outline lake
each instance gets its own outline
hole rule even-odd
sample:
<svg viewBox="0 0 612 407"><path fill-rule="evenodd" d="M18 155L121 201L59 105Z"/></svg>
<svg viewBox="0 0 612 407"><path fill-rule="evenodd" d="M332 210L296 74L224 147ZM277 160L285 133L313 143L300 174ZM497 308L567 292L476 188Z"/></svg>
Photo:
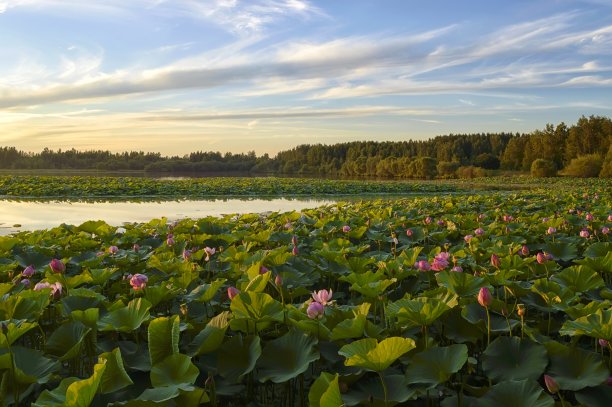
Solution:
<svg viewBox="0 0 612 407"><path fill-rule="evenodd" d="M184 218L198 218L236 213L255 213L300 210L335 203L339 199L313 198L299 198L295 199L281 198L268 199L256 198L252 199L238 198L226 199L221 198L206 200L144 201L101 201L97 202L87 201L51 201L29 200L0 200L0 235L6 235L18 231L44 229L55 227L63 223L77 225L89 220L103 220L109 224L119 226L127 222L146 222L155 218L165 217L172 221Z"/></svg>

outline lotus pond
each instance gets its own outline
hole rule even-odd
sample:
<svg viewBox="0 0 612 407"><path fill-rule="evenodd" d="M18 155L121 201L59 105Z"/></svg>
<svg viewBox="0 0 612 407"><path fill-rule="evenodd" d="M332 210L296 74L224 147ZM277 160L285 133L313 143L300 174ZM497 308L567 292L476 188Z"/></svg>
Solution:
<svg viewBox="0 0 612 407"><path fill-rule="evenodd" d="M299 211L207 217L170 222L165 218L115 227L99 220L0 237L0 398L5 405L59 406L325 406L612 406L612 328L612 244L608 228L612 227L611 188L606 180L587 185L471 196L451 195L336 203Z"/></svg>

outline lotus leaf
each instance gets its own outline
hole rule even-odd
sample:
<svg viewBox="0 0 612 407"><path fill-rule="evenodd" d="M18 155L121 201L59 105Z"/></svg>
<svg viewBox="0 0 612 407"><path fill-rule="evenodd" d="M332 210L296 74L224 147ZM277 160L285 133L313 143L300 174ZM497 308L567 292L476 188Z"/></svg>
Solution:
<svg viewBox="0 0 612 407"><path fill-rule="evenodd" d="M489 378L497 382L526 379L537 380L543 373L548 363L546 348L527 339L521 339L517 337L498 337L488 346L483 355L483 369Z"/></svg>
<svg viewBox="0 0 612 407"><path fill-rule="evenodd" d="M206 326L194 339L188 347L192 350L188 353L192 356L199 355L212 352L218 349L221 345L225 336L225 333L229 325L228 319L230 315L229 311L225 311L211 319Z"/></svg>
<svg viewBox="0 0 612 407"><path fill-rule="evenodd" d="M168 356L175 354L179 352L179 339L180 331L179 327L180 321L178 314L171 317L161 317L151 320L148 327L148 341L150 360L152 366L162 361Z"/></svg>
<svg viewBox="0 0 612 407"><path fill-rule="evenodd" d="M258 374L258 379L262 382L269 380L275 383L280 383L285 382L296 377L307 370L311 362L319 359L319 354L315 347L317 340L296 330L291 330L286 334L269 342L264 348L262 354L257 363L259 369Z"/></svg>
<svg viewBox="0 0 612 407"><path fill-rule="evenodd" d="M315 380L310 389L308 397L310 407L339 407L344 404L341 395L338 382L338 374L333 375L329 373L322 372L320 376Z"/></svg>
<svg viewBox="0 0 612 407"><path fill-rule="evenodd" d="M150 317L149 309L151 308L151 304L145 299L139 298L129 302L126 306L116 309L101 318L98 324L98 329L101 331L113 331L130 332L138 329L143 322L147 321Z"/></svg>
<svg viewBox="0 0 612 407"><path fill-rule="evenodd" d="M558 383L561 389L568 390L579 390L601 384L608 378L609 372L602 360L601 356L596 353L573 347L568 347L556 342L550 342L545 345L548 352L550 363L547 369L547 374L554 378Z"/></svg>
<svg viewBox="0 0 612 407"><path fill-rule="evenodd" d="M501 407L553 407L555 404L551 396L545 393L542 388L536 382L526 379L519 381L505 381L495 385L482 397L472 404L476 407L488 407L492 406Z"/></svg>
<svg viewBox="0 0 612 407"><path fill-rule="evenodd" d="M185 354L175 353L168 356L163 360L152 366L150 374L151 384L155 387L161 387L185 385L193 385L200 373L199 369L191 362L191 358Z"/></svg>
<svg viewBox="0 0 612 407"><path fill-rule="evenodd" d="M356 341L349 344L345 345L339 350L339 354L346 357L345 366L355 366L378 372L385 370L402 355L416 347L414 340L407 338L391 337L385 339L379 343L376 339L369 338Z"/></svg>
<svg viewBox="0 0 612 407"><path fill-rule="evenodd" d="M133 384L133 382L127 373L124 367L123 360L121 356L121 352L119 348L115 348L112 352L106 352L99 355L99 360L105 361L106 367L100 385L100 392L103 394L107 394L115 392Z"/></svg>
<svg viewBox="0 0 612 407"><path fill-rule="evenodd" d="M446 382L453 374L458 372L463 367L467 360L468 356L468 349L466 345L460 344L457 344L446 347L433 347L419 353L412 355L406 369L406 382L409 384L418 383L433 386Z"/></svg>
<svg viewBox="0 0 612 407"><path fill-rule="evenodd" d="M259 337L254 335L245 337L241 335L236 335L223 344L219 350L219 358L218 365L219 373L224 377L233 382L240 380L240 378L249 373L254 369L257 361L261 355L262 351L261 346L261 341Z"/></svg>

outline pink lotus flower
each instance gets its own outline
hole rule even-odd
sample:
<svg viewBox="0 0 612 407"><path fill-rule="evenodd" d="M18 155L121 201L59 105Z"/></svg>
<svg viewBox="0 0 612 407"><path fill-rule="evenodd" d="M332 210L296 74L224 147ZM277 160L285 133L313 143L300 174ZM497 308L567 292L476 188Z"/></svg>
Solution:
<svg viewBox="0 0 612 407"><path fill-rule="evenodd" d="M607 218L608 221L612 222L612 214L609 214Z"/></svg>
<svg viewBox="0 0 612 407"><path fill-rule="evenodd" d="M486 217L486 215L482 213L478 215L477 220L480 221L484 220Z"/></svg>
<svg viewBox="0 0 612 407"><path fill-rule="evenodd" d="M260 266L259 273L260 274L264 274L268 272L270 270L264 266Z"/></svg>
<svg viewBox="0 0 612 407"><path fill-rule="evenodd" d="M424 260L420 260L422 261L417 261L414 266L416 268L421 271L428 271L432 268L431 267L428 261Z"/></svg>
<svg viewBox="0 0 612 407"><path fill-rule="evenodd" d="M481 306L487 308L491 305L493 299L489 289L487 288L489 287L482 287L479 292L477 298L478 301Z"/></svg>
<svg viewBox="0 0 612 407"><path fill-rule="evenodd" d="M586 220L590 222L591 220L592 222L594 218L592 214L591 213L587 213L585 217Z"/></svg>
<svg viewBox="0 0 612 407"><path fill-rule="evenodd" d="M31 286L31 281L29 279L25 278L20 281L20 285L21 283L25 288L29 288L30 284Z"/></svg>
<svg viewBox="0 0 612 407"><path fill-rule="evenodd" d="M542 222L545 223L549 221L549 218L548 217L544 217L543 219L542 217Z"/></svg>
<svg viewBox="0 0 612 407"><path fill-rule="evenodd" d="M140 246L138 244L134 244L133 246L133 250L134 252L138 252L140 250Z"/></svg>
<svg viewBox="0 0 612 407"><path fill-rule="evenodd" d="M490 260L492 266L496 268L498 268L501 266L501 262L499 258L496 254L492 254Z"/></svg>
<svg viewBox="0 0 612 407"><path fill-rule="evenodd" d="M275 284L277 287L281 287L283 283L282 279L280 275L276 275L275 280L274 279Z"/></svg>
<svg viewBox="0 0 612 407"><path fill-rule="evenodd" d="M230 301L233 300L234 297L240 293L240 289L239 291L236 287L230 286L227 290L227 294Z"/></svg>
<svg viewBox="0 0 612 407"><path fill-rule="evenodd" d="M558 393L560 389L559 385L556 381L555 379L548 375L544 375L544 381L547 388L550 393L553 394Z"/></svg>
<svg viewBox="0 0 612 407"><path fill-rule="evenodd" d="M539 264L542 264L548 261L553 260L553 256L551 254L544 252L540 252L536 255L536 259Z"/></svg>
<svg viewBox="0 0 612 407"><path fill-rule="evenodd" d="M580 233L580 237L584 238L588 238L590 235L589 231L585 229L582 229Z"/></svg>
<svg viewBox="0 0 612 407"><path fill-rule="evenodd" d="M473 237L473 235L469 234L464 237L464 241L467 243L469 243Z"/></svg>
<svg viewBox="0 0 612 407"><path fill-rule="evenodd" d="M215 248L205 247L204 250L206 254L205 262L210 260L210 256L214 255L216 253L216 249Z"/></svg>
<svg viewBox="0 0 612 407"><path fill-rule="evenodd" d="M49 264L49 265L51 269L54 273L62 273L65 271L65 267L64 263L60 260L53 258Z"/></svg>
<svg viewBox="0 0 612 407"><path fill-rule="evenodd" d="M513 216L511 215L505 215L504 214L503 219L506 222L510 222L514 220Z"/></svg>
<svg viewBox="0 0 612 407"><path fill-rule="evenodd" d="M171 236L167 238L166 243L169 246L173 246L175 244L175 240Z"/></svg>
<svg viewBox="0 0 612 407"><path fill-rule="evenodd" d="M292 253L293 256L297 256L299 253L298 247L297 246L293 246Z"/></svg>
<svg viewBox="0 0 612 407"><path fill-rule="evenodd" d="M609 234L609 228L605 226L603 228L602 226L601 233L605 235Z"/></svg>
<svg viewBox="0 0 612 407"><path fill-rule="evenodd" d="M292 227L292 223L289 221L287 221L284 226L285 229L291 229Z"/></svg>
<svg viewBox="0 0 612 407"><path fill-rule="evenodd" d="M431 222L434 220L429 216L427 216L424 221L426 225L427 223L428 225L432 223Z"/></svg>
<svg viewBox="0 0 612 407"><path fill-rule="evenodd" d="M35 268L31 265L30 265L24 269L21 274L23 275L21 276L28 278L32 277L35 273Z"/></svg>
<svg viewBox="0 0 612 407"><path fill-rule="evenodd" d="M463 270L461 266L454 266L451 270L451 272L463 272Z"/></svg>
<svg viewBox="0 0 612 407"><path fill-rule="evenodd" d="M607 339L600 338L598 341L599 345L604 348L609 346L609 341L605 340Z"/></svg>
<svg viewBox="0 0 612 407"><path fill-rule="evenodd" d="M547 234L551 235L557 232L557 229L554 227L549 227L547 230Z"/></svg>
<svg viewBox="0 0 612 407"><path fill-rule="evenodd" d="M324 306L318 302L315 301L310 303L307 309L307 314L310 319L322 318L324 314Z"/></svg>
<svg viewBox="0 0 612 407"><path fill-rule="evenodd" d="M449 264L449 260L450 254L447 252L440 252L440 253L436 255L431 265L431 269L435 271L441 271L447 268Z"/></svg>
<svg viewBox="0 0 612 407"><path fill-rule="evenodd" d="M407 229L406 231L406 235L409 237L411 237L413 235L413 231L411 229Z"/></svg>
<svg viewBox="0 0 612 407"><path fill-rule="evenodd" d="M295 235L293 235L292 238L292 244L295 246L299 245L298 244L298 237Z"/></svg>
<svg viewBox="0 0 612 407"><path fill-rule="evenodd" d="M38 291L46 288L50 288L51 289L51 293L50 294L53 298L57 299L61 296L63 287L62 287L61 283L57 282L56 282L52 284L48 282L38 282L33 289L34 291Z"/></svg>
<svg viewBox="0 0 612 407"><path fill-rule="evenodd" d="M333 293L331 289L328 291L324 289L323 290L315 291L312 294L312 298L318 303L324 306L328 304L331 300Z"/></svg>
<svg viewBox="0 0 612 407"><path fill-rule="evenodd" d="M137 273L133 275L130 279L130 284L135 291L143 290L146 286L148 281L148 277L146 275Z"/></svg>
<svg viewBox="0 0 612 407"><path fill-rule="evenodd" d="M113 245L108 248L108 252L112 255L116 254L118 251L118 247L114 245Z"/></svg>
<svg viewBox="0 0 612 407"><path fill-rule="evenodd" d="M445 225L445 221L442 220L438 220L437 223L438 226L443 226Z"/></svg>
<svg viewBox="0 0 612 407"><path fill-rule="evenodd" d="M485 233L484 229L480 228L477 228L474 232L477 236L481 236Z"/></svg>
<svg viewBox="0 0 612 407"><path fill-rule="evenodd" d="M528 246L524 245L523 245L521 249L521 254L524 256L528 256L530 253Z"/></svg>
<svg viewBox="0 0 612 407"><path fill-rule="evenodd" d="M184 261L189 261L190 257L191 259L192 254L191 250L185 249L184 249L182 253L182 257Z"/></svg>
<svg viewBox="0 0 612 407"><path fill-rule="evenodd" d="M345 225L342 227L342 231L345 233L346 233L350 232L351 228L349 225Z"/></svg>
<svg viewBox="0 0 612 407"><path fill-rule="evenodd" d="M572 208L571 207L568 211L568 213L573 214L577 211L576 210Z"/></svg>

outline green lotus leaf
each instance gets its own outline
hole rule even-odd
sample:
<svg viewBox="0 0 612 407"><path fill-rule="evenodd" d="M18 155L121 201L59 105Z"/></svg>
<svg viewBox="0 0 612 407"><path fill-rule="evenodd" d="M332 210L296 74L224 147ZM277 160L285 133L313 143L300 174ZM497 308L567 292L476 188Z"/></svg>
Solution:
<svg viewBox="0 0 612 407"><path fill-rule="evenodd" d="M116 348L111 352L106 352L99 355L99 361L105 361L106 367L100 385L100 392L103 394L107 394L115 392L133 384L133 382L125 370L121 353L120 348Z"/></svg>
<svg viewBox="0 0 612 407"><path fill-rule="evenodd" d="M204 329L198 333L189 346L189 354L192 356L213 352L219 348L223 342L226 330L229 326L228 318L230 317L230 312L224 311L210 320Z"/></svg>
<svg viewBox="0 0 612 407"><path fill-rule="evenodd" d="M527 339L521 339L517 337L507 337L503 336L496 339L488 346L483 355L482 367L489 378L497 382L526 379L537 380L543 373L548 363L546 348Z"/></svg>
<svg viewBox="0 0 612 407"><path fill-rule="evenodd" d="M82 323L77 321L73 321L62 324L58 327L47 340L46 345L46 351L47 353L56 357L61 361L69 360L80 355L83 343L87 335L91 332L91 328L87 327Z"/></svg>
<svg viewBox="0 0 612 407"><path fill-rule="evenodd" d="M385 273L383 269L379 269L378 271L374 272L370 270L364 273L356 273L354 272L346 276L341 276L338 280L347 282L355 286L366 286L369 284L384 280L386 277Z"/></svg>
<svg viewBox="0 0 612 407"><path fill-rule="evenodd" d="M603 279L596 271L584 266L574 266L565 269L562 271L554 275L553 279L561 285L576 293L582 293L606 286Z"/></svg>
<svg viewBox="0 0 612 407"><path fill-rule="evenodd" d="M558 284L557 282L543 278L534 281L531 290L539 295L546 303L550 307L555 307L563 309L569 306L578 297L571 290Z"/></svg>
<svg viewBox="0 0 612 407"><path fill-rule="evenodd" d="M486 322L487 320L486 311L484 307L477 303L472 303L463 307L461 314L463 318L472 324L477 325L485 334L487 329ZM492 332L508 332L508 320L512 329L516 328L520 323L520 321L512 319L507 320L503 317L493 312L490 313L491 321L491 326L490 328Z"/></svg>
<svg viewBox="0 0 612 407"><path fill-rule="evenodd" d="M271 277L271 272L269 271L263 274L259 274L259 264L253 265L258 268L257 274L247 282L244 282L241 288L242 291L259 292L263 292L267 286L269 281Z"/></svg>
<svg viewBox="0 0 612 407"><path fill-rule="evenodd" d="M21 320L15 320L17 321L4 322L4 326L7 331L5 335L0 335L0 348L3 348L13 344L17 340L23 335L33 329L38 327L38 323L34 322L28 322Z"/></svg>
<svg viewBox="0 0 612 407"><path fill-rule="evenodd" d="M468 322L461 314L461 307L455 307L444 315L444 317L440 319L440 323L444 325L444 331L445 335L454 342L459 343L464 343L468 342L475 343L483 336L483 332L479 327Z"/></svg>
<svg viewBox="0 0 612 407"><path fill-rule="evenodd" d="M155 387L162 387L176 385L193 385L195 382L200 372L198 368L191 362L191 358L185 354L176 353L166 357L164 360L152 366L150 374L151 384Z"/></svg>
<svg viewBox="0 0 612 407"><path fill-rule="evenodd" d="M612 252L612 242L597 242L592 244L584 251L583 255L588 258L605 257Z"/></svg>
<svg viewBox="0 0 612 407"><path fill-rule="evenodd" d="M398 281L395 277L391 279L386 279L369 283L363 285L353 284L349 289L360 293L367 298L376 298L382 295L388 287Z"/></svg>
<svg viewBox="0 0 612 407"><path fill-rule="evenodd" d="M139 328L141 324L149 319L150 317L149 309L151 308L151 304L145 299L140 298L130 301L126 306L113 310L103 317L102 317L98 323L98 329L101 331L112 331L131 332Z"/></svg>
<svg viewBox="0 0 612 407"><path fill-rule="evenodd" d="M178 315L170 317L161 317L151 320L148 327L148 342L151 365L152 366L164 360L166 357L179 352L180 319Z"/></svg>
<svg viewBox="0 0 612 407"><path fill-rule="evenodd" d="M63 306L65 314L68 315L72 312L76 310L86 310L92 308L97 308L101 302L98 298L90 296L78 296L72 293L71 289L71 295L67 297L62 298L61 302Z"/></svg>
<svg viewBox="0 0 612 407"><path fill-rule="evenodd" d="M218 361L218 367L220 375L233 382L237 382L245 375L251 372L255 367L257 361L261 355L262 351L261 346L261 341L259 337L254 335L244 337L241 335L236 335L223 344L219 350Z"/></svg>
<svg viewBox="0 0 612 407"><path fill-rule="evenodd" d="M152 307L154 307L161 303L165 302L170 301L176 297L183 290L179 287L161 285L158 286L148 287L147 288L144 293L144 298L151 303Z"/></svg>
<svg viewBox="0 0 612 407"><path fill-rule="evenodd" d="M93 329L97 329L97 325L99 318L99 308L92 308L81 311L81 310L71 311L70 315L73 320L80 322L86 326Z"/></svg>
<svg viewBox="0 0 612 407"><path fill-rule="evenodd" d="M83 223L77 227L77 229L91 234L99 234L98 229L102 227L107 228L112 228L112 227L102 220L99 220L95 221L91 220Z"/></svg>
<svg viewBox="0 0 612 407"><path fill-rule="evenodd" d="M341 407L344 403L342 399L338 382L338 374L333 375L329 373L323 372L314 382L311 386L308 396L309 404L310 407Z"/></svg>
<svg viewBox="0 0 612 407"><path fill-rule="evenodd" d="M14 246L20 243L20 239L6 236L0 236L0 250L3 251L7 251L11 250Z"/></svg>
<svg viewBox="0 0 612 407"><path fill-rule="evenodd" d="M391 337L385 339L379 343L376 339L369 338L356 341L349 344L345 345L339 350L339 354L346 357L345 366L356 366L377 372L381 372L387 368L401 356L416 347L414 340L407 338Z"/></svg>
<svg viewBox="0 0 612 407"><path fill-rule="evenodd" d="M411 357L405 372L406 380L407 384L420 383L418 384L437 385L446 382L452 375L460 370L466 362L468 357L468 350L466 345L460 344L457 344L446 347L433 347L416 354Z"/></svg>
<svg viewBox="0 0 612 407"><path fill-rule="evenodd" d="M584 304L576 304L573 306L566 309L565 312L569 317L575 320L595 313L599 311L603 311L611 307L611 301L591 301L590 303Z"/></svg>
<svg viewBox="0 0 612 407"><path fill-rule="evenodd" d="M43 289L38 291L31 290L23 291L14 296L9 296L6 300L0 301L0 317L3 320L8 320L12 319L17 320L27 320L33 322L38 320L50 302L50 289Z"/></svg>
<svg viewBox="0 0 612 407"><path fill-rule="evenodd" d="M439 285L447 288L451 292L461 297L478 295L479 289L488 285L487 281L484 278L476 277L468 273L443 271L436 274L436 279Z"/></svg>
<svg viewBox="0 0 612 407"><path fill-rule="evenodd" d="M393 406L400 403L403 403L415 397L417 391L408 386L403 375L389 375L383 377L387 388L387 404L384 403L385 394L379 378L375 377L364 378L353 384L349 385L349 391L341 396L346 406L354 406L358 405L363 406ZM373 398L373 404L369 401Z"/></svg>
<svg viewBox="0 0 612 407"><path fill-rule="evenodd" d="M437 299L425 297L420 297L413 300L402 301L400 310L396 314L399 324L407 326L408 328L418 326L428 326L432 324L446 312L451 309L446 303Z"/></svg>
<svg viewBox="0 0 612 407"><path fill-rule="evenodd" d="M577 335L585 335L600 339L605 339L612 342L612 309L604 310L599 309L594 313L577 319L573 321L566 321L558 332L562 335L576 336Z"/></svg>
<svg viewBox="0 0 612 407"><path fill-rule="evenodd" d="M16 381L22 384L41 383L46 383L50 378L53 373L59 370L60 366L58 362L44 356L40 351L16 345L11 347L16 370ZM6 369L8 370L12 369L11 360L7 351L0 355L0 370Z"/></svg>
<svg viewBox="0 0 612 407"><path fill-rule="evenodd" d="M576 243L562 242L550 242L545 244L542 249L546 252L553 255L555 259L559 259L565 261L569 261L573 260L577 257L578 251Z"/></svg>
<svg viewBox="0 0 612 407"><path fill-rule="evenodd" d="M47 390L43 391L37 400L32 406L37 407L88 407L92 402L97 392L106 367L105 363L99 363L94 366L94 372L90 378L82 380L75 378L68 378L63 380L57 388L51 391Z"/></svg>
<svg viewBox="0 0 612 407"><path fill-rule="evenodd" d="M580 403L585 406L592 407L608 407L612 405L612 387L604 384L599 386L586 388L580 391L575 393L576 400Z"/></svg>
<svg viewBox="0 0 612 407"><path fill-rule="evenodd" d="M189 293L188 298L193 301L202 302L209 302L213 299L217 292L223 285L227 280L223 278L213 280L210 284L203 284L199 286L194 289Z"/></svg>
<svg viewBox="0 0 612 407"><path fill-rule="evenodd" d="M93 285L99 285L103 286L110 280L112 276L118 272L118 268L106 268L102 269L89 269L91 276Z"/></svg>
<svg viewBox="0 0 612 407"><path fill-rule="evenodd" d="M575 391L601 384L608 378L609 372L602 360L601 355L578 348L567 347L557 342L550 342L545 345L548 351L550 362L546 372L558 382L561 389Z"/></svg>
<svg viewBox="0 0 612 407"><path fill-rule="evenodd" d="M284 318L283 309L283 305L279 302L275 300L267 293L241 292L231 301L230 308L233 315L230 325L234 330L240 330L248 333L251 328L257 330L262 329L271 322L275 321L282 322Z"/></svg>
<svg viewBox="0 0 612 407"><path fill-rule="evenodd" d="M269 380L275 383L283 383L296 377L307 370L311 362L319 359L319 354L315 347L317 340L296 330L290 330L288 333L278 338L267 343L263 350L262 354L257 363L258 367L258 379L262 382Z"/></svg>
<svg viewBox="0 0 612 407"><path fill-rule="evenodd" d="M346 319L335 326L331 332L331 340L336 341L336 340L345 339L359 338L363 337L366 326L366 315L359 314L355 316L355 318L350 319Z"/></svg>
<svg viewBox="0 0 612 407"><path fill-rule="evenodd" d="M479 407L489 407L493 406L500 407L553 407L555 403L552 397L545 393L538 383L531 380L526 379L519 381L505 381L492 386L485 395L474 402L472 406Z"/></svg>

